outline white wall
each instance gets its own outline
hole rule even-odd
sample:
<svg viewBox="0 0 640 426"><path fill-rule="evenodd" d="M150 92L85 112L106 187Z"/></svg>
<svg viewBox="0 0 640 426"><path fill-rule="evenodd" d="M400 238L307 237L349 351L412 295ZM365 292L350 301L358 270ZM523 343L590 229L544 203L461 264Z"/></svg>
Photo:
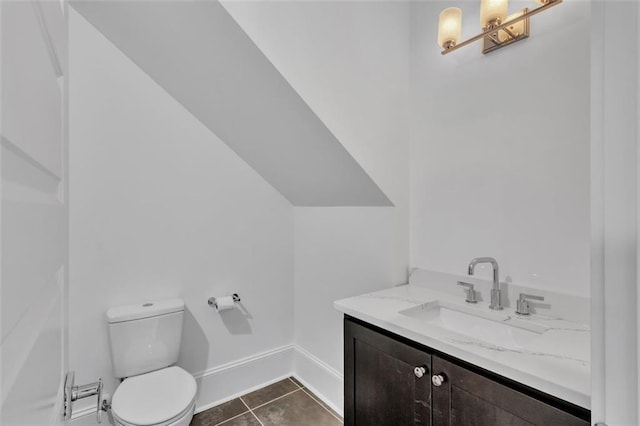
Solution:
<svg viewBox="0 0 640 426"><path fill-rule="evenodd" d="M407 153L408 73L409 7L407 3L382 1L378 2L339 2L307 1L303 2L221 1L224 6L254 42L337 138L376 182L396 206L403 206L408 200L408 171L406 167Z"/></svg>
<svg viewBox="0 0 640 426"><path fill-rule="evenodd" d="M290 354L278 364L243 373L244 381L226 375L226 382L209 387L201 373L221 373L218 367L267 351L280 360L281 347L292 344L293 335L293 209L291 204L75 11L70 12L70 160L73 165L70 177L71 208L70 215L70 365L75 371L78 385L103 377L108 392L113 392L115 382L111 365L105 313L108 307L179 296L186 301L183 348L179 364L200 378L199 406L291 371ZM249 315L234 311L221 316L207 305L207 297L238 292Z"/></svg>
<svg viewBox="0 0 640 426"><path fill-rule="evenodd" d="M242 158L295 206L388 206L392 203L282 76L218 1L175 1L147 2L143 1L93 2L74 2L74 7L91 23ZM189 30L167 31L169 27Z"/></svg>
<svg viewBox="0 0 640 426"><path fill-rule="evenodd" d="M295 2L222 1L225 7L277 69L392 201L397 214L392 225L396 230L393 264L395 282L406 282L408 251L408 176L407 161L408 145L409 3L395 2L325 2L321 1ZM361 209L364 214L372 209Z"/></svg>
<svg viewBox="0 0 640 426"><path fill-rule="evenodd" d="M295 343L322 363L321 368L313 364L315 360L303 355L296 359L295 372L304 380L332 402L341 412L342 408L342 393L343 355L342 314L333 308L333 301L393 286L394 280L393 257L396 231L391 225L396 214L393 208L370 208L367 212L362 208L310 208L296 207L295 212L295 296L294 300L295 318Z"/></svg>
<svg viewBox="0 0 640 426"><path fill-rule="evenodd" d="M481 55L479 43L442 57L436 42L437 16L449 2L414 2L411 7L411 93L412 97L411 172L411 266L457 274L465 273L469 260L478 256L493 256L499 261L502 281L586 296L590 290L590 201L589 197L590 101L590 3L581 1L568 1L532 19L530 39L487 55ZM477 2L464 2L463 7L463 39L478 32ZM530 2L512 2L510 10L531 6ZM491 268L485 268L484 275L489 276Z"/></svg>
<svg viewBox="0 0 640 426"><path fill-rule="evenodd" d="M303 208L295 207L295 341L301 350L296 360L295 371L300 377L322 394L340 410L342 406L342 317L331 305L335 300L406 282L408 259L408 147L409 3L391 2L231 2L222 3L268 58L391 200L395 207L387 208Z"/></svg>

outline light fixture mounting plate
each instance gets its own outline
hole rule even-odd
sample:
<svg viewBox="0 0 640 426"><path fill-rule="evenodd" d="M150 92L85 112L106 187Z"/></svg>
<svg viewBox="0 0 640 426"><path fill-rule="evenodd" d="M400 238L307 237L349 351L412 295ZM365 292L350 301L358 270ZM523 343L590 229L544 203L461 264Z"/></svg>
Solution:
<svg viewBox="0 0 640 426"><path fill-rule="evenodd" d="M484 37L483 40L482 53L485 54L492 52L501 48L522 40L528 38L530 34L530 20L528 17L516 23L515 25L522 25L521 32L512 35L508 33L510 27L505 28L508 31L499 30ZM524 9L521 13L527 14L530 10ZM506 38L502 41L500 39L500 35Z"/></svg>

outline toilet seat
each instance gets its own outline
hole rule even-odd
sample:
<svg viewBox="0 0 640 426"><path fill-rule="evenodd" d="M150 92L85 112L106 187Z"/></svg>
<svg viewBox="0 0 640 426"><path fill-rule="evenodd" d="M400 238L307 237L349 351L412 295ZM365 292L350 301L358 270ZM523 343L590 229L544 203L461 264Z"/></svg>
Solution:
<svg viewBox="0 0 640 426"><path fill-rule="evenodd" d="M195 399L187 409L186 409L184 413L179 416L168 421L146 426L189 426L192 419L194 415L195 409ZM127 422L119 418L114 414L112 412L116 426L140 426L140 425Z"/></svg>
<svg viewBox="0 0 640 426"><path fill-rule="evenodd" d="M113 396L111 408L115 420L124 426L168 426L176 423L183 418L189 416L186 425L193 414L197 386L194 378L188 372L178 367L174 366L125 379L116 390Z"/></svg>

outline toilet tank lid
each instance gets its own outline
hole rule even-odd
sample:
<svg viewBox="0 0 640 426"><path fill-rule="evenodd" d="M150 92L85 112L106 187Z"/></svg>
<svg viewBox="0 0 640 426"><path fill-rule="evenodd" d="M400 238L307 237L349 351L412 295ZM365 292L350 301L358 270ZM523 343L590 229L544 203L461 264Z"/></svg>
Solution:
<svg viewBox="0 0 640 426"><path fill-rule="evenodd" d="M143 302L143 303L110 308L106 314L108 323L114 323L142 319L172 313L179 312L184 310L184 301L181 299L170 299L168 300Z"/></svg>

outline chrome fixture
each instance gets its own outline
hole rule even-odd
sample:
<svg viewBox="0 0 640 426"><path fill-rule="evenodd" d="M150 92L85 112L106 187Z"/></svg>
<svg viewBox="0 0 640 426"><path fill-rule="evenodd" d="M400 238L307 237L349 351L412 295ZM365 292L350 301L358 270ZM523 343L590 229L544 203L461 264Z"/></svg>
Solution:
<svg viewBox="0 0 640 426"><path fill-rule="evenodd" d="M97 395L96 418L98 423L101 423L101 411L108 411L109 405L106 399L103 400L102 395L103 384L101 378L96 382L80 386L75 386L75 373L72 371L67 373L65 377L64 398L64 412L63 414L64 420L70 420L72 416L72 406L74 401L88 397Z"/></svg>
<svg viewBox="0 0 640 426"><path fill-rule="evenodd" d="M468 267L468 274L472 276L474 275L475 268L477 264L482 263L491 263L493 270L493 287L491 291L491 299L490 308L496 310L502 310L503 308L501 301L501 294L499 278L499 267L497 262L494 258L488 257L479 257L471 260Z"/></svg>
<svg viewBox="0 0 640 426"><path fill-rule="evenodd" d="M531 306L526 299L543 301L545 297L521 293L520 292L517 302L516 314L526 316L531 314Z"/></svg>
<svg viewBox="0 0 640 426"><path fill-rule="evenodd" d="M458 43L461 37L462 17L462 12L459 8L451 7L443 10L439 17L438 44L444 49L440 52L444 55L482 39L483 43L482 52L485 54L529 37L530 32L529 25L529 18L554 6L560 4L563 0L536 0L541 6L531 10L527 8L507 16L508 0L481 0L480 21L482 29L481 33L462 42Z"/></svg>
<svg viewBox="0 0 640 426"><path fill-rule="evenodd" d="M461 286L466 287L465 289L466 297L465 302L470 303L477 303L477 293L474 289L474 285L466 282L458 281L457 285Z"/></svg>

